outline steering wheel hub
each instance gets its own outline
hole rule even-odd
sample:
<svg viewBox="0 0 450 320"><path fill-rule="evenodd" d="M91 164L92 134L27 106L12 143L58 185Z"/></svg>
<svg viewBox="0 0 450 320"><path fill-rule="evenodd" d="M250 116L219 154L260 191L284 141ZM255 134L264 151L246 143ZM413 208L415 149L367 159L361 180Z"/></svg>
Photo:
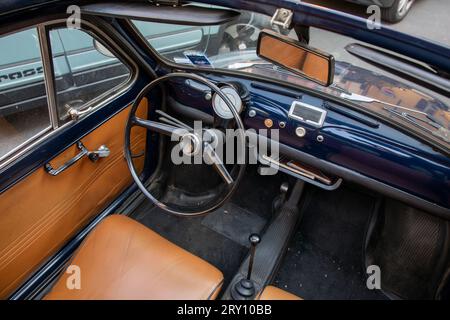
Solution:
<svg viewBox="0 0 450 320"><path fill-rule="evenodd" d="M201 141L199 137L196 134L192 133L187 133L181 137L180 146L183 153L187 156L193 156L199 154L201 151Z"/></svg>

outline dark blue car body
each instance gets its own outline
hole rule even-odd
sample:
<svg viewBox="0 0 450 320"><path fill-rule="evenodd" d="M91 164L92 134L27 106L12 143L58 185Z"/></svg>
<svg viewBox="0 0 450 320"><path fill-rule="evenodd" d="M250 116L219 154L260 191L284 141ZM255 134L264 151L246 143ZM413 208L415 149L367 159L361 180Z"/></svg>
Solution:
<svg viewBox="0 0 450 320"><path fill-rule="evenodd" d="M449 215L450 201L450 159L447 154L437 151L420 140L404 135L399 131L382 126L376 129L359 125L350 120L346 123L339 114L330 117L330 128L322 133L330 137L327 141L331 149L312 145L306 147L297 145L291 134L281 141L288 146L296 148L321 161L329 161L335 165L368 177L377 183L393 187L418 197L415 201L423 200L442 214ZM375 30L367 30L365 20L327 9L287 1L282 4L297 13L293 19L312 26L335 30L340 33L402 54L423 61L444 71L450 73L450 48L386 28ZM24 173L41 166L66 145L75 142L86 129L103 121L105 115L110 113L117 107L116 103L106 107L84 120L66 129L64 134L49 140L35 150L12 165L3 169L0 180L0 188L4 190L22 178ZM265 92L266 105L260 102L261 93L249 86L252 98L251 103L257 105L274 116L281 118L285 117L287 102L274 109L269 101L283 101L282 97L270 92ZM278 1L263 0L256 3L249 1L241 2L219 0L204 2L237 8L248 9L268 14L278 5ZM33 1L34 5L30 5L29 1L14 1L1 4L3 14L21 9L20 16L32 15L40 3L45 6L46 1ZM125 103L132 101L135 94L146 80L138 80L132 90L119 99ZM311 97L305 92L295 90L318 105L323 105L325 99ZM420 172L432 173L433 177L425 182ZM232 76L220 75L223 81L235 80ZM412 180L404 180L403 175L397 176L400 172L406 173ZM351 166L345 159L357 157ZM340 128L332 129L338 123L346 126ZM364 167L368 160L372 164L368 167ZM148 60L154 67L156 61ZM195 90L191 93L195 98ZM344 146L348 141L349 147ZM3 24L4 28L9 28Z"/></svg>
<svg viewBox="0 0 450 320"><path fill-rule="evenodd" d="M258 117L249 117L247 111L241 115L247 128L264 129L264 117L269 117L276 122L286 122L286 128L280 135L281 151L327 172L332 172L345 181L357 183L442 217L450 219L450 150L429 143L425 137L380 118L350 102L346 102L310 87L273 80L268 74L250 75L220 70L197 70L186 68L187 71L195 72L216 83L237 83L248 92L248 108L258 110ZM387 28L369 30L364 19L329 9L289 0L201 0L197 2L244 10L249 10L272 16L276 8L282 7L294 11L294 22L335 32L397 53L420 61L437 69L443 74L450 74L450 48L440 44L422 39ZM133 101L138 93L152 78L146 73L140 71L136 80L128 90L105 106L79 121L66 126L58 135L53 135L27 152L15 161L0 169L0 192L5 192L32 172L41 168L51 159L94 129ZM56 15L73 1L7 0L0 3L0 32L4 33L21 26L21 21L35 21L44 20L46 16ZM304 140L298 140L295 134L296 122L288 117L288 112L294 96L300 101L327 110L327 119L321 128L305 125L308 134ZM112 18L107 22L118 34L117 38L135 50L140 59L138 68L145 69L144 64L150 65L161 76L176 68L151 55L123 25ZM208 114L212 112L209 102L204 99L204 91L200 88L181 83L173 88L173 97L179 102ZM449 106L436 99L431 99L428 104L437 110L449 110ZM336 70L337 75L355 67L337 61ZM149 177L156 163L147 163L144 175ZM135 189L130 189L114 204L118 205ZM356 80L363 82L371 74L366 69L364 77ZM317 135L323 136L323 143L317 144ZM393 0L380 1L388 6ZM393 85L398 85L395 80L389 79Z"/></svg>

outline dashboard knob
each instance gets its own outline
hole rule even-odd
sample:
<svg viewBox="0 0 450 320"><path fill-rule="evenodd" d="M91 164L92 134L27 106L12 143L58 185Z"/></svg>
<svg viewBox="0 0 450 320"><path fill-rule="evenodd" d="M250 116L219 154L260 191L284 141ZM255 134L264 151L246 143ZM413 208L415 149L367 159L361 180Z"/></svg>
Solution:
<svg viewBox="0 0 450 320"><path fill-rule="evenodd" d="M303 137L306 135L306 131L305 128L301 127L297 127L295 131L295 132L297 136L302 138Z"/></svg>
<svg viewBox="0 0 450 320"><path fill-rule="evenodd" d="M268 118L264 120L264 124L267 128L271 128L273 125L273 120L269 118Z"/></svg>

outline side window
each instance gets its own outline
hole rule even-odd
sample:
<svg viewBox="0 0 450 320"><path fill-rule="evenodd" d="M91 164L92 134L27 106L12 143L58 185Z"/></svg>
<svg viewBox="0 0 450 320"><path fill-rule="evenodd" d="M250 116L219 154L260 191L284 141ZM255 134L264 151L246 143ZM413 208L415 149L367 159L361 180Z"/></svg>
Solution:
<svg viewBox="0 0 450 320"><path fill-rule="evenodd" d="M34 27L20 32L0 37L0 152L0 159L27 141L51 129L50 115L47 100L38 34Z"/></svg>
<svg viewBox="0 0 450 320"><path fill-rule="evenodd" d="M58 127L72 120L69 110L85 114L90 112L104 100L113 96L127 85L131 77L131 70L88 31L63 28L54 28L49 31L50 43L50 57L41 57L40 39L37 26L0 37L0 166L7 162L12 155L24 150L32 143ZM43 66L43 59L52 59L53 63L56 107L48 101L53 101L47 95L46 80L44 76L48 77ZM57 119L52 118L56 112Z"/></svg>
<svg viewBox="0 0 450 320"><path fill-rule="evenodd" d="M207 41L203 41L204 39L209 37L211 27L196 27L192 26L176 25L162 23L139 21L134 21L135 25L142 35L154 49L158 52L168 56L180 50L184 50L192 48L199 50L205 50Z"/></svg>
<svg viewBox="0 0 450 320"><path fill-rule="evenodd" d="M95 107L96 103L109 96L119 89L129 80L131 73L128 67L116 57L101 43L85 30L61 28L50 30L50 39L54 70L56 97L56 101L58 113L58 120L60 125L71 120L69 109L81 111L91 107Z"/></svg>

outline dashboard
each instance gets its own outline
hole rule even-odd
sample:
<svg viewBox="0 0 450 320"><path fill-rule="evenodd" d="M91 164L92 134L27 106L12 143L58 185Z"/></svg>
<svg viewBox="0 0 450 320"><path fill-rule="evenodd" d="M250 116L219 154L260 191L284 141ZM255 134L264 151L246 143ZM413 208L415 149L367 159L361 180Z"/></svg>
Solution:
<svg viewBox="0 0 450 320"><path fill-rule="evenodd" d="M286 166L293 161L300 162L314 178L306 181L331 190L343 181L349 181L365 185L370 189L383 193L435 214L450 218L450 159L423 142L367 114L298 90L288 89L274 84L226 76L208 75L208 78L220 86L231 88L235 91L231 100L240 102L239 110L246 128L261 129L279 129L280 153ZM204 115L212 115L215 109L220 111L216 114L224 113L207 88L191 82L185 82L173 87L173 98L183 109L194 109ZM328 178L330 183L324 183L320 176Z"/></svg>

